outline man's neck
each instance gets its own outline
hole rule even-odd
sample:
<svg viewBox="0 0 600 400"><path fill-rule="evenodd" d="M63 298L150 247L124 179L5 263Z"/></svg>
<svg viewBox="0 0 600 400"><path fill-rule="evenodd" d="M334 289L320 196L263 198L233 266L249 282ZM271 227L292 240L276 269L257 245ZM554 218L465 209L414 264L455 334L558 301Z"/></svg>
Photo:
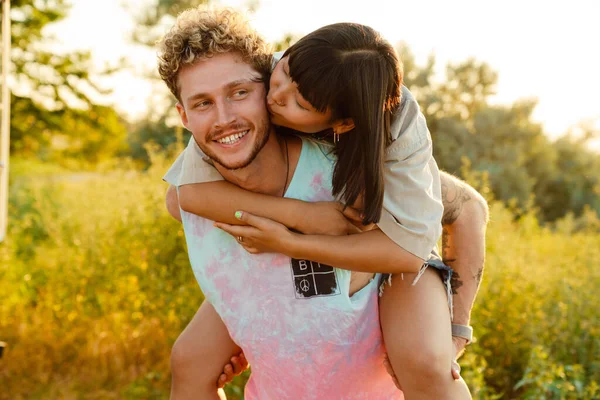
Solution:
<svg viewBox="0 0 600 400"><path fill-rule="evenodd" d="M282 196L287 179L286 174L289 168L287 167L288 161L285 149L285 138L277 136L273 130L267 142L253 161L247 167L234 170L230 170L223 167L219 164L215 163L216 168L226 180L244 189L254 192L277 196Z"/></svg>

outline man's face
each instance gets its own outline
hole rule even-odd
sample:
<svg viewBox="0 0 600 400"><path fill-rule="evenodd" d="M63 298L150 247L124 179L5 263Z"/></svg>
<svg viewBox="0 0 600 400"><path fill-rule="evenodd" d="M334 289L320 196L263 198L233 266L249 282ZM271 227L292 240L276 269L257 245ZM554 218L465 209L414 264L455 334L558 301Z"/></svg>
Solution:
<svg viewBox="0 0 600 400"><path fill-rule="evenodd" d="M250 164L267 142L271 127L265 101L266 91L264 83L260 81L260 74L256 71L236 53L224 53L201 61L181 69L178 78L181 102L177 107L184 125L191 132L202 151L214 161L228 169L244 168Z"/></svg>

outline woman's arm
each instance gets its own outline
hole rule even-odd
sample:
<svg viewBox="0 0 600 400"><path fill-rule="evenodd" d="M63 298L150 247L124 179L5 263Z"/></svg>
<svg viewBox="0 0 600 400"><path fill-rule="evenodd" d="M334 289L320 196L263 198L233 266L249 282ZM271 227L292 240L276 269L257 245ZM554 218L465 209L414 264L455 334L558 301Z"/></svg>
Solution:
<svg viewBox="0 0 600 400"><path fill-rule="evenodd" d="M255 214L269 218L279 222L294 230L299 225L297 215L300 214L304 205L302 201L294 199L276 197L248 191L226 181L216 181L186 185L179 187L179 203L182 210L216 221L220 221L232 224L240 224L241 222L233 217L236 210L243 208Z"/></svg>
<svg viewBox="0 0 600 400"><path fill-rule="evenodd" d="M342 236L304 235L297 235L290 245L289 255L294 258L301 259L307 259L349 270L362 272L409 273L417 273L425 261L400 247L384 233L378 229L357 234Z"/></svg>
<svg viewBox="0 0 600 400"><path fill-rule="evenodd" d="M315 235L302 235L291 232L284 226L268 219L259 217L245 211L239 219L248 226L237 226L221 223L214 224L234 236L243 238L241 243L250 253L269 252L282 253L297 259L306 259L354 271L396 273L418 271L424 260L405 250L379 229L352 235L335 236ZM466 268L478 268L483 264L485 224L487 214L482 214L482 210L487 209L485 201L473 188L444 172L441 179L445 189L444 197L446 235L443 242L450 248L444 248L447 261L458 270L458 274L465 273ZM459 304L466 303L472 304L476 291L470 282L471 290L466 290L463 298L459 299ZM457 263L448 257L449 254L460 254L461 263ZM455 323L462 323L464 318L459 317Z"/></svg>
<svg viewBox="0 0 600 400"><path fill-rule="evenodd" d="M234 217L236 210L245 210L250 213L276 221L296 231L309 234L340 235L357 232L358 230L344 215L344 208L342 204L337 202L319 202L311 203L295 199L278 197L248 191L226 181L216 181L186 185L179 187L179 203L182 210L211 220L233 224L244 223Z"/></svg>
<svg viewBox="0 0 600 400"><path fill-rule="evenodd" d="M292 232L283 225L274 221L242 211L240 219L246 226L228 224L216 222L215 226L229 233L236 238L242 237L241 245L251 253L271 252L285 254L296 259L306 259L349 270L364 272L386 272L390 273L411 272L417 272L424 261L401 248L381 231L376 229L355 234L334 236L326 235L305 235Z"/></svg>
<svg viewBox="0 0 600 400"><path fill-rule="evenodd" d="M177 194L175 188L170 188L167 193L167 207L174 218L181 220L179 206L184 211L209 219L233 224L240 223L233 217L236 210L244 209L280 222L294 230L305 233L331 234L345 234L357 231L354 225L343 216L343 205L337 202L325 202L309 203L298 200L276 197L247 191L225 181L214 167L204 161L204 155L194 140L190 138L190 143L170 168L163 179L180 190Z"/></svg>
<svg viewBox="0 0 600 400"><path fill-rule="evenodd" d="M469 325L470 313L482 278L485 254L485 235L488 218L487 202L472 186L441 170L440 176L442 191L443 215L442 256L445 263L453 268L454 323ZM380 230L375 230L356 235L333 237L326 237L314 235L300 235L290 247L290 255L296 258L308 259L357 271L394 273L405 272L417 272L424 261L404 250Z"/></svg>

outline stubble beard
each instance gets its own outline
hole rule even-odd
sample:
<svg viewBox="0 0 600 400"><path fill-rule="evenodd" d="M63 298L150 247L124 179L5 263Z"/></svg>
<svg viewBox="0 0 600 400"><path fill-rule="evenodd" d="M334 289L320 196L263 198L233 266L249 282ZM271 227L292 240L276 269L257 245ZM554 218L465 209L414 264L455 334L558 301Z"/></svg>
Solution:
<svg viewBox="0 0 600 400"><path fill-rule="evenodd" d="M217 163L227 170L233 171L245 168L251 164L266 144L270 136L271 126L268 118L260 122L256 127L257 140L256 140L252 149L248 157L244 160L238 163L230 164L226 162L219 157L206 146L200 145L199 146L206 156L210 158L215 163ZM212 136L217 136L213 134Z"/></svg>

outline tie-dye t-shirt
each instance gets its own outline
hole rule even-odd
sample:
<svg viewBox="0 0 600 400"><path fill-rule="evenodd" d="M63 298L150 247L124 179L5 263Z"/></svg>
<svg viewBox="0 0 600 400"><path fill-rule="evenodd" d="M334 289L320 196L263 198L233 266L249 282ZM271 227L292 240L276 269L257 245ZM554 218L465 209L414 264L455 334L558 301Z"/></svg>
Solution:
<svg viewBox="0 0 600 400"><path fill-rule="evenodd" d="M377 277L355 294L349 296L350 272L306 260L291 259L285 255L271 254L250 255L228 234L214 227L213 222L189 213L181 212L193 271L205 295L222 318L233 340L242 347L252 368L251 377L245 388L245 398L249 400L288 399L403 399L402 393L395 387L383 364L384 351L379 321ZM334 160L323 145L303 139L301 156L285 196L310 201L332 201L331 182Z"/></svg>

